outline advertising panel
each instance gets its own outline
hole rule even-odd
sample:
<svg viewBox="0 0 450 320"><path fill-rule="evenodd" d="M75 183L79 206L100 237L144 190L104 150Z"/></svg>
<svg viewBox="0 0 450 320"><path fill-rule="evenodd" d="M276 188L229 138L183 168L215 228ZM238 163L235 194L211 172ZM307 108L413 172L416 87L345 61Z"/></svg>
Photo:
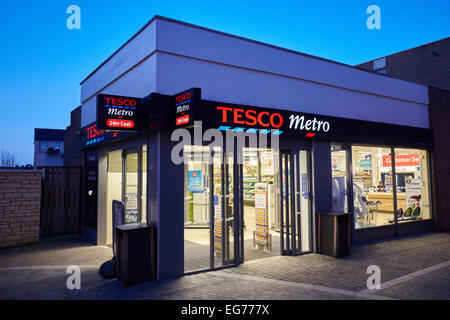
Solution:
<svg viewBox="0 0 450 320"><path fill-rule="evenodd" d="M193 88L174 95L174 121L175 127L188 127L192 125L195 119L194 114L197 105L201 98L201 90L197 88Z"/></svg>
<svg viewBox="0 0 450 320"><path fill-rule="evenodd" d="M413 209L420 206L421 194L422 193L421 182L419 179L407 178L406 180L405 178L406 198L405 197L406 204L406 208L412 207Z"/></svg>
<svg viewBox="0 0 450 320"><path fill-rule="evenodd" d="M193 171L188 171L188 190L189 192L198 193L203 193L202 175L202 171L200 170L191 170Z"/></svg>
<svg viewBox="0 0 450 320"><path fill-rule="evenodd" d="M140 121L141 117L140 113L142 103L140 98L122 96L99 94L97 97L97 117L98 129L112 131L136 132L140 131L141 125Z"/></svg>

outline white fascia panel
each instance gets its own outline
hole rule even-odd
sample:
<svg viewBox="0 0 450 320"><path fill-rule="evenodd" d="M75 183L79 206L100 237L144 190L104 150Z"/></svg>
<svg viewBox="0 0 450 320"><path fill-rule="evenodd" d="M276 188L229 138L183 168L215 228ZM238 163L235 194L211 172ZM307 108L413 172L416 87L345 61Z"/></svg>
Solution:
<svg viewBox="0 0 450 320"><path fill-rule="evenodd" d="M428 113L428 107L424 104L395 99L383 96L370 94L352 90L344 89L286 77L213 63L157 52L157 92L165 94L174 94L192 87L198 87L202 89L202 98L207 100L220 101L244 105L267 107L355 119L418 127L429 128Z"/></svg>
<svg viewBox="0 0 450 320"><path fill-rule="evenodd" d="M272 73L349 89L428 105L428 88L425 86L372 73L341 64L330 62L277 48L211 31L167 20L157 19L157 39L156 44L157 50L219 63Z"/></svg>

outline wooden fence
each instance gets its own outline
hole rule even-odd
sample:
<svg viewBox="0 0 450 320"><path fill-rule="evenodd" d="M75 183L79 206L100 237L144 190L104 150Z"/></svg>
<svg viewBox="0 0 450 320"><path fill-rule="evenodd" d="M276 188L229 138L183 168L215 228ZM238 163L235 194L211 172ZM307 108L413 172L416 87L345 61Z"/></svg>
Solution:
<svg viewBox="0 0 450 320"><path fill-rule="evenodd" d="M79 234L80 230L81 208L81 167L40 167L43 171L42 199L41 228L41 236L44 237L62 235Z"/></svg>

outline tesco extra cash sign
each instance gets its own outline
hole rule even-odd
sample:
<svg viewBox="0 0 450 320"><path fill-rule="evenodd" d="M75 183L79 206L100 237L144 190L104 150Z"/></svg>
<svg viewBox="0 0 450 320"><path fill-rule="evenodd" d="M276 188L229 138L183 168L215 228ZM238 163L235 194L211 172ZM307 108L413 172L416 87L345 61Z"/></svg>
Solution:
<svg viewBox="0 0 450 320"><path fill-rule="evenodd" d="M106 95L100 94L97 98L97 114L99 126L101 129L113 131L137 131L136 124L137 118L137 114L140 104L140 98L118 96Z"/></svg>
<svg viewBox="0 0 450 320"><path fill-rule="evenodd" d="M298 130L306 133L307 137L314 137L317 132L328 132L330 129L330 122L319 120L315 117L309 118L307 116L299 114L292 114L287 117L287 121L283 115L287 112L279 112L271 110L249 109L229 107L217 106L217 111L219 111L221 123L228 124L239 125L255 127L256 126L266 129L285 130Z"/></svg>

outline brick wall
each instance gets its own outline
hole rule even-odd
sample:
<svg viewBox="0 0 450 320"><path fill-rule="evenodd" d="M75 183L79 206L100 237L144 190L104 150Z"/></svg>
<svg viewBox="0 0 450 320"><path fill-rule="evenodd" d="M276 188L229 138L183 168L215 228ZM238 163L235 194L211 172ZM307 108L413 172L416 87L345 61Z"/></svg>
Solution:
<svg viewBox="0 0 450 320"><path fill-rule="evenodd" d="M387 56L386 57L386 74L390 76L426 85L450 90L450 37L438 41ZM368 71L374 72L373 67L373 60L359 65L355 66Z"/></svg>
<svg viewBox="0 0 450 320"><path fill-rule="evenodd" d="M0 249L8 248L38 243L39 241L40 219L41 187L41 179L42 175L41 171L21 170L0 170Z"/></svg>
<svg viewBox="0 0 450 320"><path fill-rule="evenodd" d="M429 111L430 125L433 130L434 141L433 152L433 168L434 190L435 199L434 208L436 227L437 231L450 231L450 147L450 136L449 132L450 120L450 91L429 87L429 99L430 97Z"/></svg>

